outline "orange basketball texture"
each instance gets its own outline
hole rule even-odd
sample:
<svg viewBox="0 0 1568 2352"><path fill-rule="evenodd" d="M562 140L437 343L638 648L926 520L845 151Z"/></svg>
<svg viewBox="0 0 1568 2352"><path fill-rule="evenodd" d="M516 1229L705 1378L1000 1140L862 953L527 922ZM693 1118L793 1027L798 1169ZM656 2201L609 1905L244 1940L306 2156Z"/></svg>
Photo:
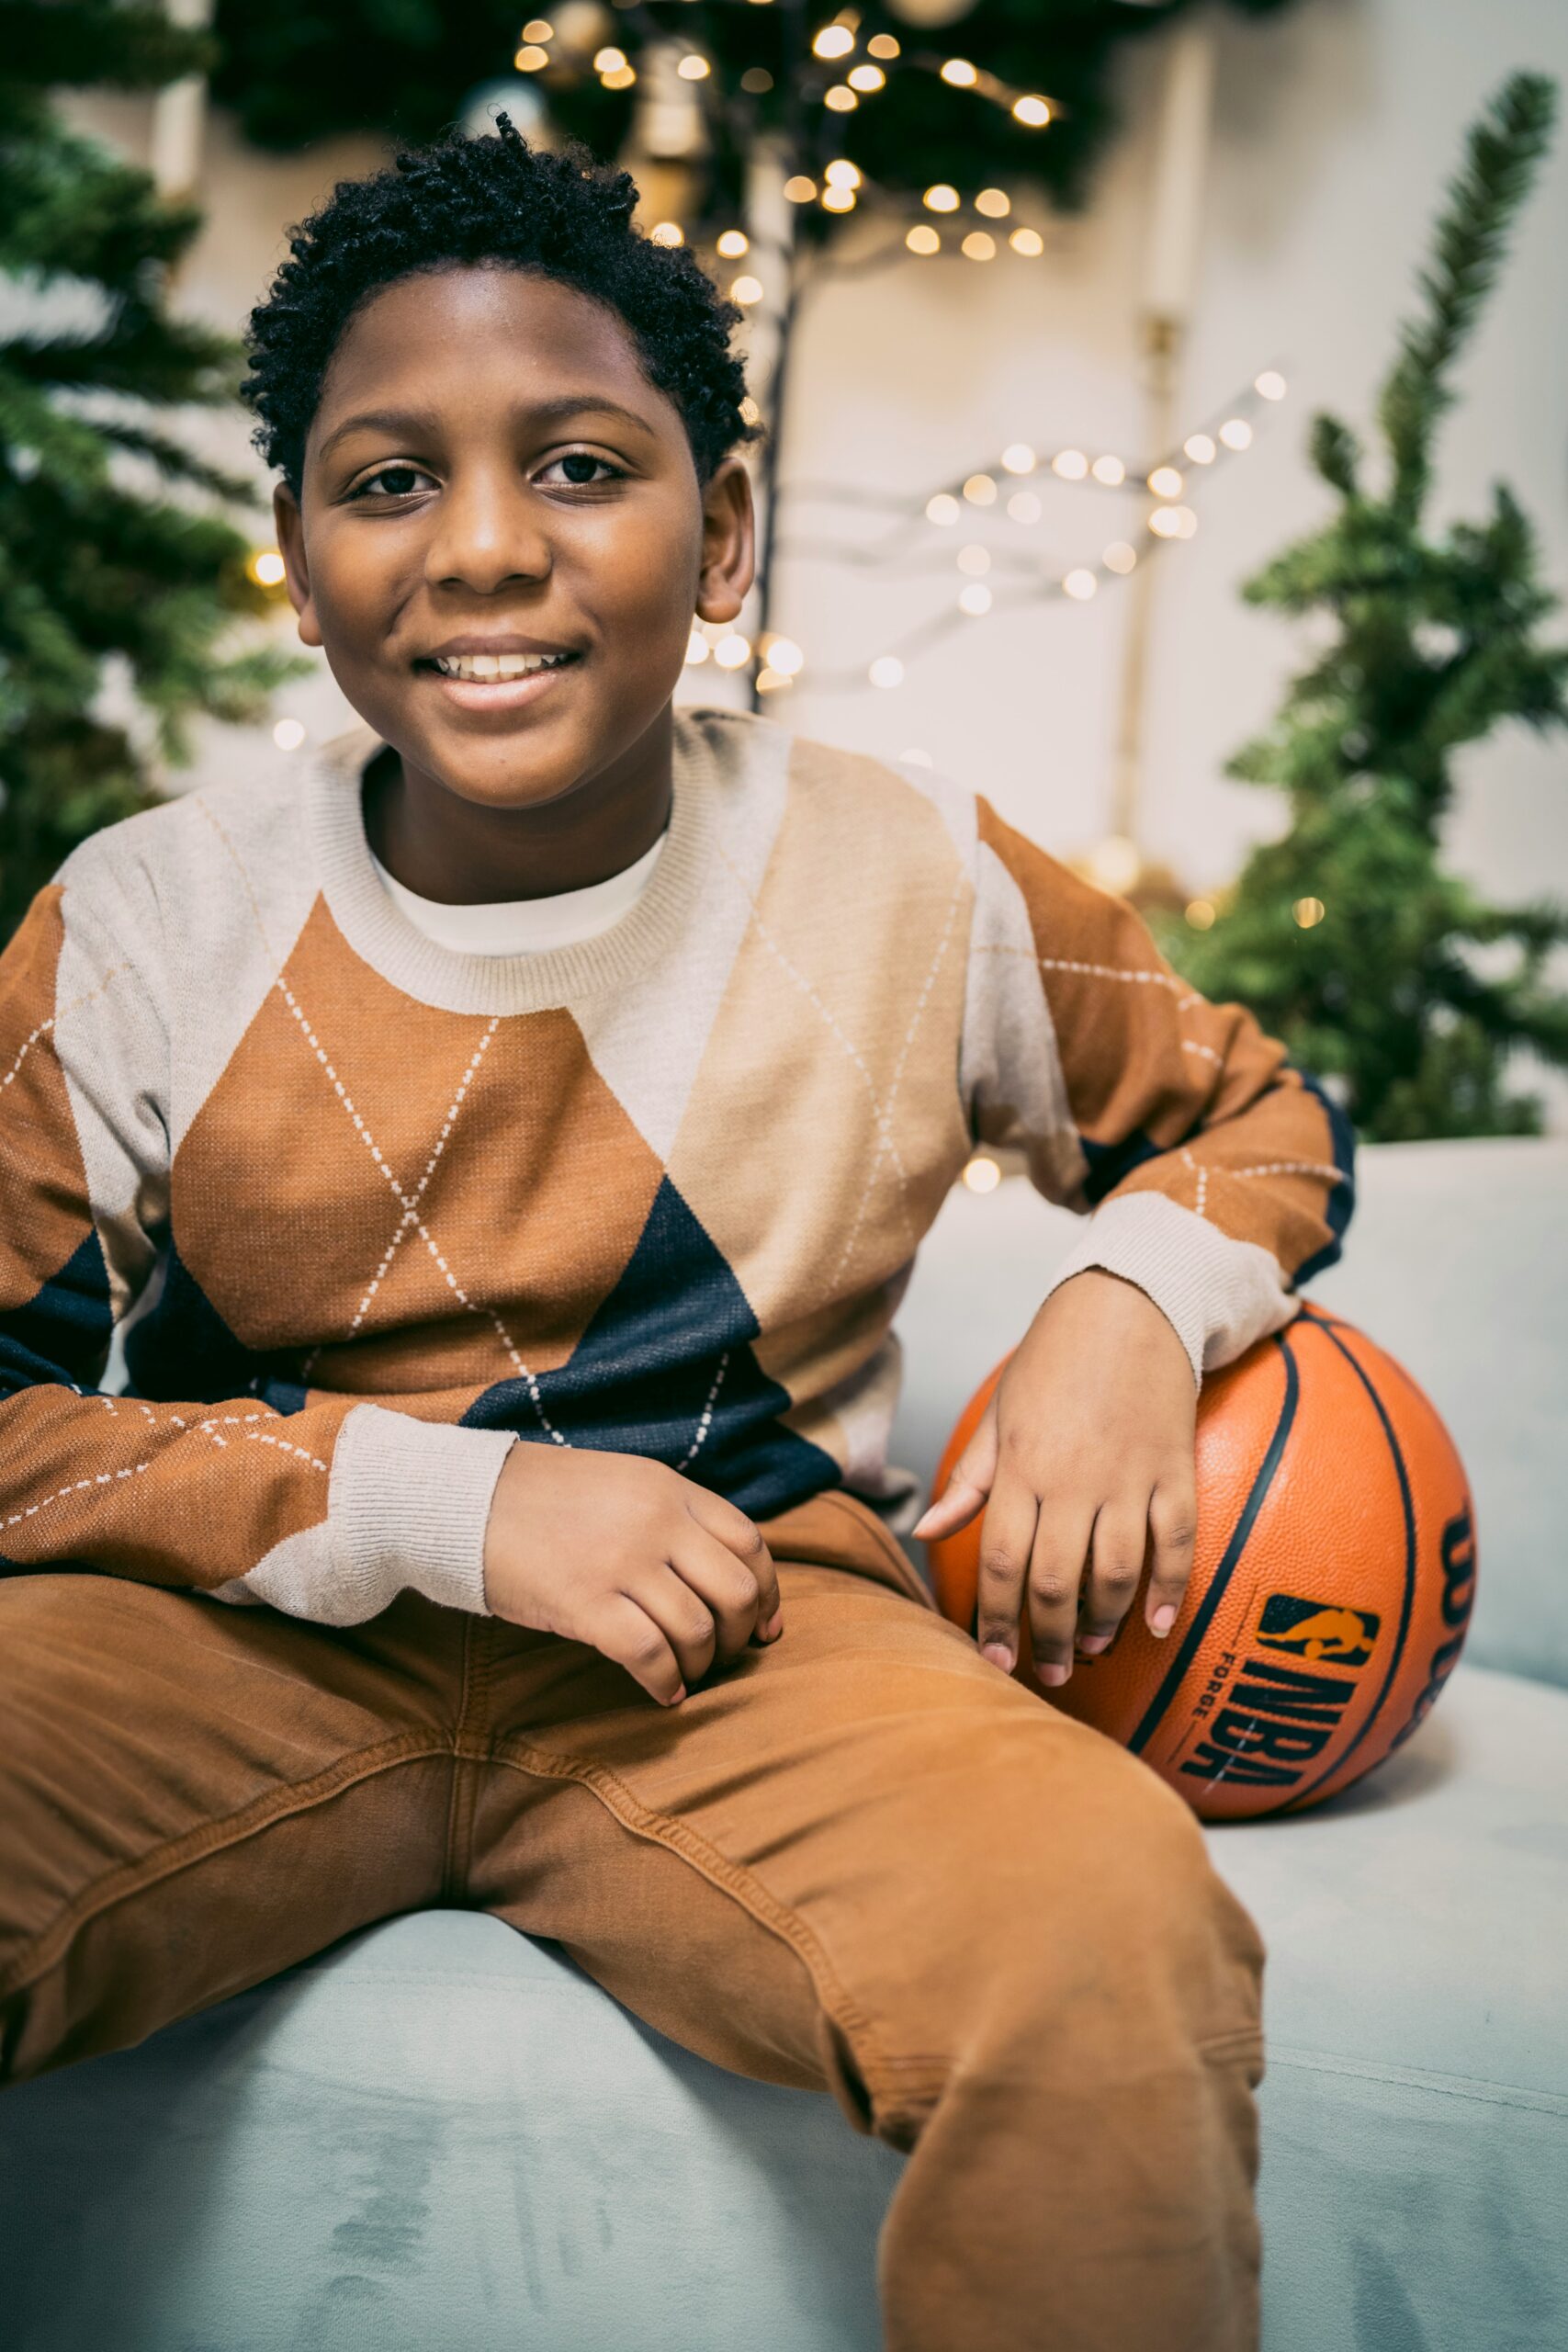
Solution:
<svg viewBox="0 0 1568 2352"><path fill-rule="evenodd" d="M1400 1365L1352 1325L1308 1306L1291 1325L1204 1381L1197 1419L1198 1521L1194 1569L1176 1625L1162 1642L1146 1629L1141 1592L1107 1652L1077 1661L1067 1685L1048 1691L1033 1680L1027 1612L1021 1623L1018 1675L1052 1704L1134 1749L1209 1820L1310 1807L1362 1776L1410 1736L1430 1709L1461 1650L1475 1589L1474 1513L1462 1465L1435 1407ZM942 1612L973 1632L982 1520L927 1547ZM1005 1367L1003 1359L967 1405L941 1462L933 1492L942 1493Z"/></svg>

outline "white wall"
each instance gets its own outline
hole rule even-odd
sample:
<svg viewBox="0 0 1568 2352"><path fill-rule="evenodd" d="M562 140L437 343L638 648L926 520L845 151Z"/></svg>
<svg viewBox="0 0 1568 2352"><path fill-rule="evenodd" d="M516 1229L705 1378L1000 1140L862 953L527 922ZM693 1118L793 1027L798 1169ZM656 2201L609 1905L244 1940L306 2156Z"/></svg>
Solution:
<svg viewBox="0 0 1568 2352"><path fill-rule="evenodd" d="M1148 843L1195 889L1228 877L1247 843L1278 822L1270 797L1224 779L1224 756L1269 715L1300 650L1284 621L1239 603L1238 582L1326 508L1301 451L1314 406L1366 419L1435 204L1477 105L1514 66L1545 67L1568 85L1568 10L1560 0L1301 0L1280 18L1223 21L1215 141L1196 315L1183 363L1179 413L1196 423L1270 362L1289 376L1292 398L1266 416L1255 448L1201 482L1198 537L1160 556L1151 677L1145 828ZM1093 209L1081 220L1048 221L1043 259L910 262L817 293L796 344L787 472L916 493L995 458L1008 441L1140 452L1135 306L1143 259L1157 43L1126 60L1127 130L1102 167ZM1059 603L965 623L892 691L814 692L809 676L771 708L797 730L887 753L919 745L1051 847L1072 850L1104 832L1126 593L1113 588L1086 606ZM1523 223L1505 284L1462 373L1463 400L1442 439L1438 509L1475 515L1495 475L1509 478L1537 522L1553 582L1568 590L1568 314L1562 269L1568 159L1568 120ZM220 116L210 123L204 191L210 213L180 300L235 330L287 249L283 227L381 154L373 142L349 140L280 164L243 151ZM1454 857L1483 887L1500 894L1568 893L1568 748L1512 731L1468 755L1451 836ZM942 568L874 573L797 560L783 572L773 621L831 668L861 663L957 590L951 555L963 531L925 536ZM1062 571L1122 533L1134 510L1107 493L1053 484L1042 525L1012 535ZM74 98L73 118L145 154L147 102ZM325 672L279 702L320 734L348 715ZM203 766L277 759L269 738L205 735ZM248 420L197 418L202 443L233 461L246 455ZM865 519L798 511L791 527L864 532ZM707 666L687 680L706 697L728 689Z"/></svg>

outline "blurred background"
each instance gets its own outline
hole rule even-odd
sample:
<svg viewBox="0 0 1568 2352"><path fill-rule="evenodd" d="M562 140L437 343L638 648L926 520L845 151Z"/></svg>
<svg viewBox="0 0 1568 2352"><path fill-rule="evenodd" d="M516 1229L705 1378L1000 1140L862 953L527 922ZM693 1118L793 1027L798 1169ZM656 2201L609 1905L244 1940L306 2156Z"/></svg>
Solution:
<svg viewBox="0 0 1568 2352"><path fill-rule="evenodd" d="M1568 14L1557 0L898 0L833 10L825 0L566 0L537 14L474 0L321 0L265 13L235 1L8 0L0 160L0 931L81 834L157 795L299 759L353 718L321 656L299 650L240 381L240 334L303 219L332 189L454 122L482 132L503 107L531 141L576 135L636 175L649 233L690 244L746 313L737 334L767 438L751 455L763 525L764 574L738 626L695 632L679 698L757 707L794 731L934 766L987 793L1010 821L1145 909L1171 958L1211 994L1243 996L1382 1140L1568 1127L1568 306L1562 301Z"/></svg>

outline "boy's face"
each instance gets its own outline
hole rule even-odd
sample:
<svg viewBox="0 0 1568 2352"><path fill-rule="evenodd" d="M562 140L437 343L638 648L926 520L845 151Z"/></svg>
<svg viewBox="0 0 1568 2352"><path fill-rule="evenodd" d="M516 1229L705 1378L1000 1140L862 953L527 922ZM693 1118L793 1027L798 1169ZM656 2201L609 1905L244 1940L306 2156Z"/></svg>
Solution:
<svg viewBox="0 0 1568 2352"><path fill-rule="evenodd" d="M753 530L749 480L738 457L727 459L703 492L679 410L646 379L629 334L615 315L577 290L512 267L466 267L418 274L378 291L349 324L333 356L306 446L301 507L283 486L274 495L278 540L303 642L324 647L333 673L359 714L416 769L468 802L517 809L551 802L630 757L665 711L684 660L693 618L733 620L751 582ZM572 657L516 684L446 684L431 657L463 639Z"/></svg>

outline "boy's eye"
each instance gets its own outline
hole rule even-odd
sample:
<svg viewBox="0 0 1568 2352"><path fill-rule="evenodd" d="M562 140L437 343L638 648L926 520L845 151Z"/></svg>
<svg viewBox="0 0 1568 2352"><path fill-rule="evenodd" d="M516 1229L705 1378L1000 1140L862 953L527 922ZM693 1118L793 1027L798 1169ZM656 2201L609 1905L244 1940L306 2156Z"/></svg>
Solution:
<svg viewBox="0 0 1568 2352"><path fill-rule="evenodd" d="M624 479L622 469L586 451L571 451L548 461L545 472L558 466L568 469L567 486L592 486L594 469L599 469L607 479Z"/></svg>
<svg viewBox="0 0 1568 2352"><path fill-rule="evenodd" d="M392 483L396 477L396 486L380 494L398 496L410 494L414 480L422 475L423 469L408 464L394 463L382 467L357 485L350 496L358 497L374 491L378 482Z"/></svg>

